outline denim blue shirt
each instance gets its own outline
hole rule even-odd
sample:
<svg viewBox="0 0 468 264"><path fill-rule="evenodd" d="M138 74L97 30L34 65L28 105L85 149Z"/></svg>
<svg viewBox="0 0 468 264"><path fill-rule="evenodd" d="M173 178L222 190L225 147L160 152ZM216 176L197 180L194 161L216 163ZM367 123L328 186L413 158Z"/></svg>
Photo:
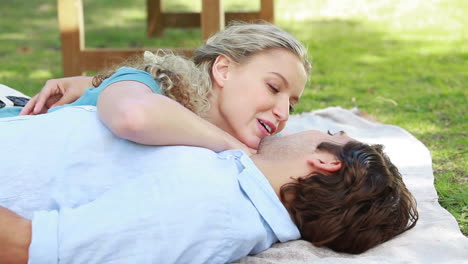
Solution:
<svg viewBox="0 0 468 264"><path fill-rule="evenodd" d="M15 117L0 119L0 138L5 138L0 155L0 171L9 173L0 173L0 204L32 220L32 242L29 249L29 263L228 263L250 254L255 254L267 249L275 242L299 239L300 234L266 178L247 155L238 149L217 153L202 148L182 146L157 147L140 145L116 137L98 120L94 106L72 106L44 115Z"/></svg>

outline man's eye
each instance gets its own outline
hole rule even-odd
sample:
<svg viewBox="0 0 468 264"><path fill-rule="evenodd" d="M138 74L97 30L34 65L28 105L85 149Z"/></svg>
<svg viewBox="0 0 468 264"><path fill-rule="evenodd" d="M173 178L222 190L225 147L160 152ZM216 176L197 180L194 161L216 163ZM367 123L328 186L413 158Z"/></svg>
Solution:
<svg viewBox="0 0 468 264"><path fill-rule="evenodd" d="M331 136L340 135L342 135L347 134L342 130L335 133L330 132L330 130L327 130L327 134Z"/></svg>

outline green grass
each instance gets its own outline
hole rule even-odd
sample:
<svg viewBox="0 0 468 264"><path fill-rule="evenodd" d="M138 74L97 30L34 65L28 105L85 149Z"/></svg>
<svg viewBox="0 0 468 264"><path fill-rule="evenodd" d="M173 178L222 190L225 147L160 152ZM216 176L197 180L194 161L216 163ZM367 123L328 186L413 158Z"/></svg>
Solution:
<svg viewBox="0 0 468 264"><path fill-rule="evenodd" d="M358 107L384 123L394 124L406 129L424 143L432 153L435 182L441 204L455 216L463 233L468 234L467 130L468 38L468 2L464 0L383 0L379 1L365 0L275 0L277 25L295 35L308 46L314 65L313 75L299 107L298 112L338 105L345 108ZM39 91L47 79L61 77L60 37L57 24L55 0L2 0L0 11L0 61L0 82L32 95ZM199 29L188 30L170 29L162 39L149 39L145 37L146 10L144 0L84 0L87 47L195 47L201 44ZM256 10L259 1L238 0L224 0L227 10ZM177 0L167 1L171 10L200 10L200 1Z"/></svg>

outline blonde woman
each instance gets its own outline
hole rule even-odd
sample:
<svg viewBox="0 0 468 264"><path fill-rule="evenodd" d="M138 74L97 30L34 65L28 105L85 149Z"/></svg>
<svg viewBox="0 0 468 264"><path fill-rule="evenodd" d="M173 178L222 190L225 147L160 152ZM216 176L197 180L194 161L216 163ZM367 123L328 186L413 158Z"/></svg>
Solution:
<svg viewBox="0 0 468 264"><path fill-rule="evenodd" d="M48 112L51 107L73 102L72 105L97 105L100 119L114 134L122 138L142 144L153 145L187 145L204 147L217 151L235 148L247 149L257 149L259 142L263 137L276 134L282 130L289 117L289 113L301 96L311 69L305 47L291 35L271 24L255 24L235 23L208 39L205 45L197 49L191 61L175 55L159 53L157 54L145 53L144 60L136 61L124 67L93 77L73 77L48 81L42 91L37 95L22 109L21 114L36 114Z"/></svg>

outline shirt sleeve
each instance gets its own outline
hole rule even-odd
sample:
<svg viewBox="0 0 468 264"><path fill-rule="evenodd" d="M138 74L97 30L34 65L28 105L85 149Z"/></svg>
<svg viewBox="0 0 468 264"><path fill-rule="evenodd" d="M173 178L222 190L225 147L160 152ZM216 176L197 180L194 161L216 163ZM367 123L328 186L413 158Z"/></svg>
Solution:
<svg viewBox="0 0 468 264"><path fill-rule="evenodd" d="M32 240L29 250L29 264L44 263L82 263L146 263L156 255L160 255L155 243L159 237L161 227L157 211L153 206L155 202L153 187L153 181L148 177L143 177L135 179L107 192L97 199L85 205L75 208L62 208L58 211L36 212L32 220Z"/></svg>
<svg viewBox="0 0 468 264"><path fill-rule="evenodd" d="M57 249L58 249L57 239L58 217L58 213L55 211L48 212L44 211L40 211L35 213L32 221L32 228L33 232L32 239L29 249L29 259L28 264L43 263L58 263Z"/></svg>

